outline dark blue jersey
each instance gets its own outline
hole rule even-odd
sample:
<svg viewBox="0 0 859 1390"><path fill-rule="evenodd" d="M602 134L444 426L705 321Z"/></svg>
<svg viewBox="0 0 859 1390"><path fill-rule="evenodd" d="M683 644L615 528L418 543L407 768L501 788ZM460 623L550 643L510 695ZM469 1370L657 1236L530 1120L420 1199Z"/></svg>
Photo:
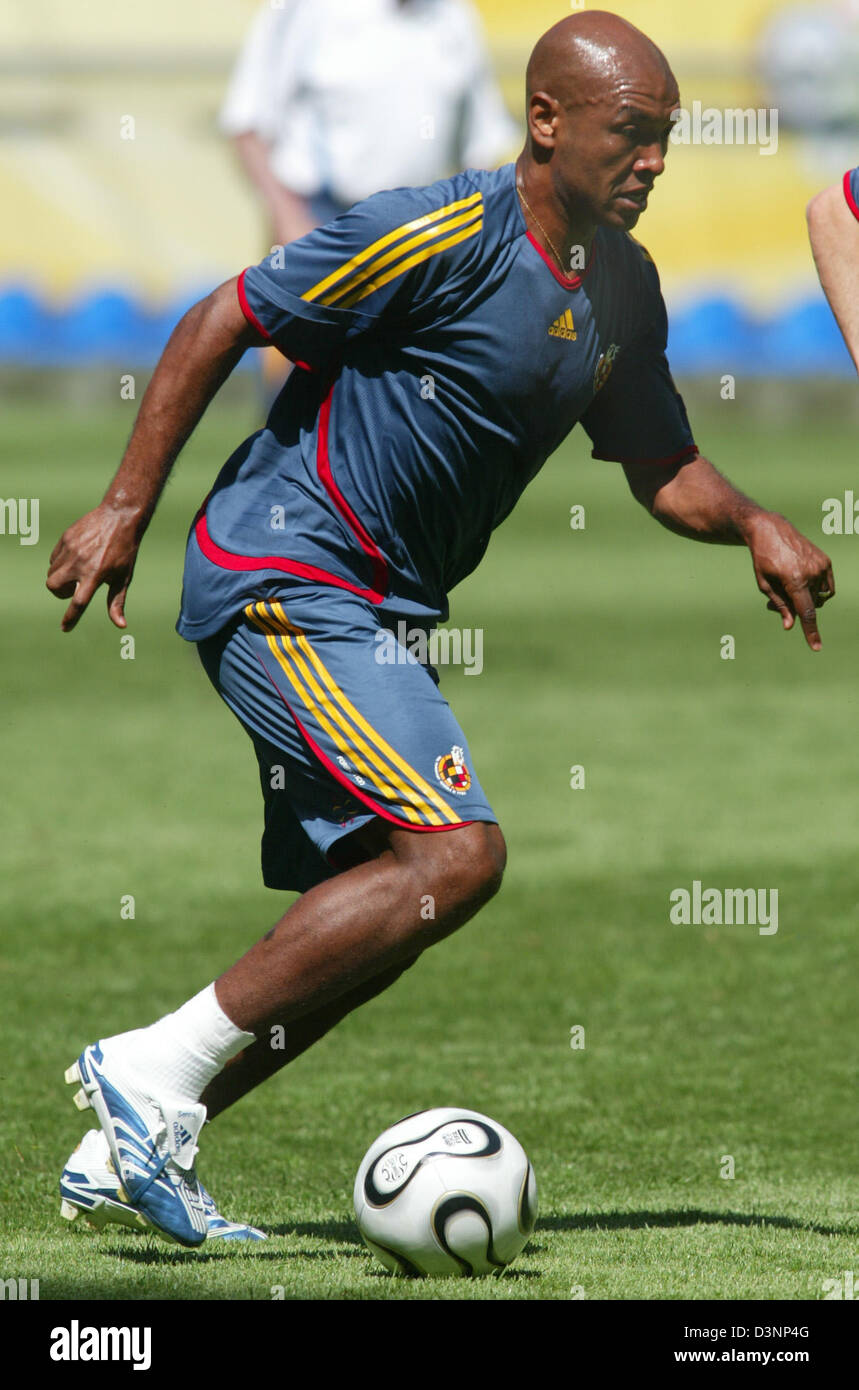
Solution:
<svg viewBox="0 0 859 1390"><path fill-rule="evenodd" d="M646 252L624 231L599 227L587 265L575 276L562 275L527 228L516 189L513 164L494 172L468 171L428 187L382 192L243 273L238 288L245 316L297 365L262 430L244 442L223 468L189 539L179 631L192 640L211 634L254 598L276 596L279 576L297 575L354 591L386 609L431 620L447 617L447 592L478 565L494 528L507 516L526 486L579 420L590 435L596 459L658 463L683 460L697 451L665 358L667 322L656 269Z"/></svg>

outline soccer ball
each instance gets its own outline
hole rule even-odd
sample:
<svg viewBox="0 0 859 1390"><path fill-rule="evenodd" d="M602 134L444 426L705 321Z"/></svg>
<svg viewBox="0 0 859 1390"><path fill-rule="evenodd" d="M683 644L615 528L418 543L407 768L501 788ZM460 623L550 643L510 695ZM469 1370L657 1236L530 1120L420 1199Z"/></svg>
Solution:
<svg viewBox="0 0 859 1390"><path fill-rule="evenodd" d="M488 1274L509 1264L527 1243L537 1217L537 1189L533 1170L525 1151L511 1133L489 1117L467 1109L437 1108L412 1114L378 1136L362 1160L354 1185L354 1205L358 1227L367 1246L391 1272L404 1275L465 1276Z"/></svg>

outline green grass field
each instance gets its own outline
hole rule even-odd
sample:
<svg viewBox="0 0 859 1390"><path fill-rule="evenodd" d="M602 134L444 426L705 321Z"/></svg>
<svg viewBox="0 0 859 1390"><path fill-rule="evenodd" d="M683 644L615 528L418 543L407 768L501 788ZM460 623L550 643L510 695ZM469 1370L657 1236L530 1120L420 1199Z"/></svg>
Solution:
<svg viewBox="0 0 859 1390"><path fill-rule="evenodd" d="M270 1299L279 1286L287 1299L613 1299L821 1299L824 1284L857 1263L855 967L859 871L855 846L859 537L820 537L821 500L856 484L851 434L834 414L800 428L756 425L731 402L695 421L699 443L740 487L787 514L834 556L840 596L822 615L823 651L816 657L763 606L745 551L693 545L661 531L632 500L617 466L593 462L578 433L547 467L495 538L482 568L452 596L452 624L484 629L484 673L476 678L452 669L442 679L509 842L505 887L476 921L427 955L401 982L204 1132L199 1171L225 1212L264 1225L273 1235L265 1246L185 1252L144 1236L70 1229L58 1217L57 1175L84 1128L61 1076L85 1042L151 1021L205 985L272 923L289 901L262 888L258 872L259 790L247 738L210 689L193 651L174 634L186 526L224 456L258 422L238 399L215 406L181 462L143 548L127 612L137 656L124 661L101 596L73 635L60 634L61 605L43 589L48 556L62 528L98 500L120 454L134 407L3 406L4 495L41 498L39 545L1 535L4 830L0 852L4 926L2 944L1 1277L39 1278L42 1299ZM455 1102L490 1113L517 1134L535 1162L541 1213L531 1245L502 1277L476 1282L394 1280L365 1253L352 1220L351 1183L364 1149L381 1129L411 1110ZM669 893L698 879L706 886L779 889L779 932L761 936L754 926L680 926L669 923ZM586 506L586 530L570 530L570 506ZM585 766L586 789L570 789L571 766ZM135 896L135 920L120 920L120 898ZM720 659L722 635L735 637L736 659ZM572 1026L585 1027L585 1048L570 1048Z"/></svg>

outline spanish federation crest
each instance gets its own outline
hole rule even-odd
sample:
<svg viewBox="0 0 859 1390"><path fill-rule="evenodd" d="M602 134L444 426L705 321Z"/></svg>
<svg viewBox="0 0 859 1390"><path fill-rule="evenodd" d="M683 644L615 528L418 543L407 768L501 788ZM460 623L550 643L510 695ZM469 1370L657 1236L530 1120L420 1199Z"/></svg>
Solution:
<svg viewBox="0 0 859 1390"><path fill-rule="evenodd" d="M619 344L611 344L609 348L601 354L595 370L593 386L595 394L600 390L607 380L611 372L614 360L620 350Z"/></svg>
<svg viewBox="0 0 859 1390"><path fill-rule="evenodd" d="M454 746L449 753L437 758L434 767L435 774L440 784L451 793L464 796L471 786L471 775L465 763L464 750L459 746Z"/></svg>

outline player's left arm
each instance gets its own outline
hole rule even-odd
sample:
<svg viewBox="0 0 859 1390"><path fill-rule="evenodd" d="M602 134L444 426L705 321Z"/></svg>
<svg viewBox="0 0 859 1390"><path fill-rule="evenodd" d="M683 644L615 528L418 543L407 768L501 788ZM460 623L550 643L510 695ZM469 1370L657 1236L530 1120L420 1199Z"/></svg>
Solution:
<svg viewBox="0 0 859 1390"><path fill-rule="evenodd" d="M812 250L820 281L856 367L859 372L859 207L853 198L849 173L841 184L833 185L814 196L807 208L807 221Z"/></svg>
<svg viewBox="0 0 859 1390"><path fill-rule="evenodd" d="M791 629L798 617L810 649L819 651L821 644L815 611L836 593L831 560L783 516L763 508L736 489L706 458L697 454L681 465L656 466L640 463L622 464L633 495L660 523L679 535L705 542L748 546L758 587L767 598L767 608L780 613L785 631Z"/></svg>

